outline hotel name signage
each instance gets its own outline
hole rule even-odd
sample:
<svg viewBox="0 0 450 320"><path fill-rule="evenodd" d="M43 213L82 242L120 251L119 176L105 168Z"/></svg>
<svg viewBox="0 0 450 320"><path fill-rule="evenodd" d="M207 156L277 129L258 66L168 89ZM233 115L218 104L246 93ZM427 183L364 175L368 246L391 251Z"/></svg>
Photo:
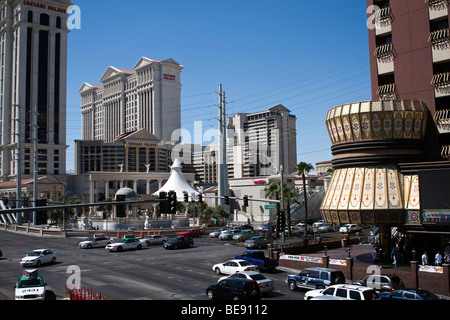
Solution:
<svg viewBox="0 0 450 320"><path fill-rule="evenodd" d="M40 8L62 13L67 13L66 9L62 8L59 8L51 5L47 5L40 3L32 1L24 0L24 5Z"/></svg>
<svg viewBox="0 0 450 320"><path fill-rule="evenodd" d="M164 80L175 81L176 79L176 75L168 74L163 74Z"/></svg>
<svg viewBox="0 0 450 320"><path fill-rule="evenodd" d="M130 141L126 143L126 146L131 147L156 147L157 145L156 143L144 142L134 142Z"/></svg>

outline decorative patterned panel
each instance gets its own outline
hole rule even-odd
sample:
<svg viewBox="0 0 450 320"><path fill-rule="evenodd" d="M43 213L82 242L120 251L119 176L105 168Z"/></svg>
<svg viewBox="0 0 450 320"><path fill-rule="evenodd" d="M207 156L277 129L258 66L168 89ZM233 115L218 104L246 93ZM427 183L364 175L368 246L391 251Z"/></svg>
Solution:
<svg viewBox="0 0 450 320"><path fill-rule="evenodd" d="M388 215L387 211L383 211L381 212L375 212L375 223L387 223L388 219Z"/></svg>
<svg viewBox="0 0 450 320"><path fill-rule="evenodd" d="M359 210L361 206L361 197L364 184L364 169L362 168L356 168L355 171L354 176L354 180L352 189L350 197L349 210Z"/></svg>
<svg viewBox="0 0 450 320"><path fill-rule="evenodd" d="M362 137L361 132L361 126L358 115L352 115L351 122L352 129L353 135L355 141L361 140Z"/></svg>
<svg viewBox="0 0 450 320"><path fill-rule="evenodd" d="M372 138L375 139L379 138L381 137L382 123L382 119L381 119L379 114L375 113L371 115L373 116L372 117L371 121L372 125Z"/></svg>
<svg viewBox="0 0 450 320"><path fill-rule="evenodd" d="M340 223L339 218L337 211L330 211L331 217L332 224L333 223Z"/></svg>
<svg viewBox="0 0 450 320"><path fill-rule="evenodd" d="M388 185L389 207L390 209L397 208L402 208L403 204L401 198L401 189L398 175L398 171L393 169L388 169L387 171Z"/></svg>
<svg viewBox="0 0 450 320"><path fill-rule="evenodd" d="M394 113L393 126L393 138L399 139L403 137L403 123L402 112L396 112Z"/></svg>
<svg viewBox="0 0 450 320"><path fill-rule="evenodd" d="M389 211L389 223L394 224L398 224L402 223L402 213L400 212L393 211Z"/></svg>
<svg viewBox="0 0 450 320"><path fill-rule="evenodd" d="M341 194L343 189L346 176L347 169L342 169L337 171L339 171L339 178L337 181L336 189L334 192L333 198L331 204L330 209L332 209L336 210L338 207L338 206L340 199Z"/></svg>
<svg viewBox="0 0 450 320"><path fill-rule="evenodd" d="M358 211L350 211L349 213L350 223L354 223L359 224L361 223L360 214Z"/></svg>
<svg viewBox="0 0 450 320"><path fill-rule="evenodd" d="M374 222L374 216L373 212L361 212L361 222L364 224L373 224Z"/></svg>
<svg viewBox="0 0 450 320"><path fill-rule="evenodd" d="M342 194L341 193L338 209L340 210L344 210L348 209L348 205L350 197L350 193L352 189L353 180L355 169L356 168L348 168L345 180L343 187Z"/></svg>
<svg viewBox="0 0 450 320"><path fill-rule="evenodd" d="M403 206L406 210L408 207L410 193L411 181L411 176L409 175L403 175L403 199L404 201Z"/></svg>
<svg viewBox="0 0 450 320"><path fill-rule="evenodd" d="M342 118L343 123L343 127L344 131L347 141L351 141L353 140L352 129L350 121L350 118L347 116L343 116Z"/></svg>
<svg viewBox="0 0 450 320"><path fill-rule="evenodd" d="M374 205L374 169L372 168L368 168L365 173L364 180L364 187L361 205L361 210L373 209Z"/></svg>
<svg viewBox="0 0 450 320"><path fill-rule="evenodd" d="M406 213L406 224L412 224L414 225L421 224L421 218L420 211L418 211L408 210Z"/></svg>
<svg viewBox="0 0 450 320"><path fill-rule="evenodd" d="M412 112L408 112L405 114L404 129L403 138L412 138L413 136L413 126L414 120L413 122L414 113ZM418 132L420 136L420 129Z"/></svg>
<svg viewBox="0 0 450 320"><path fill-rule="evenodd" d="M334 172L328 188L324 199L322 203L322 208L320 209L324 209L326 210L330 209L332 200L336 189L337 182L339 178L339 171L341 170L338 170Z"/></svg>
<svg viewBox="0 0 450 320"><path fill-rule="evenodd" d="M387 196L386 175L386 169L383 169L377 168L375 173L376 177L375 186L375 209L386 209L388 208L387 201Z"/></svg>
<svg viewBox="0 0 450 320"><path fill-rule="evenodd" d="M393 128L392 119L392 115L389 113L383 113L384 117L384 118L382 122L382 128L383 138L392 138L392 126Z"/></svg>
<svg viewBox="0 0 450 320"><path fill-rule="evenodd" d="M349 223L349 217L347 211L339 211L339 216L341 225L342 224Z"/></svg>
<svg viewBox="0 0 450 320"><path fill-rule="evenodd" d="M420 208L420 203L419 184L419 179L418 175L414 175L412 178L411 183L409 199L408 208L411 209L415 209L419 210Z"/></svg>
<svg viewBox="0 0 450 320"><path fill-rule="evenodd" d="M339 137L339 140L341 143L346 141L345 139L343 126L340 118L336 118L335 120L337 132Z"/></svg>

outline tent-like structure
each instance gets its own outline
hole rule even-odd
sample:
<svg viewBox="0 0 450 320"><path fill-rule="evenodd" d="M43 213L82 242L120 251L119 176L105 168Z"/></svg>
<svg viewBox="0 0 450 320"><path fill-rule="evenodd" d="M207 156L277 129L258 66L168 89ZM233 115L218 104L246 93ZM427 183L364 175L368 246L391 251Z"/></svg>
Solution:
<svg viewBox="0 0 450 320"><path fill-rule="evenodd" d="M184 193L187 192L190 198L192 193L199 194L200 192L191 186L187 181L181 171L182 167L181 161L177 157L171 167L171 174L168 180L163 187L154 193L152 194L158 196L160 192L164 192L175 191L177 196L178 201L184 201Z"/></svg>

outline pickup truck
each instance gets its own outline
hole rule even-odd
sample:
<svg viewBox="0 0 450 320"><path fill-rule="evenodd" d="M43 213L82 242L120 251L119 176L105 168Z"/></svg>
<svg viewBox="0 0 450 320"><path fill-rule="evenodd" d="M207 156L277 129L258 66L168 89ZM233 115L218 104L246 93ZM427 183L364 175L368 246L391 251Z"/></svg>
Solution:
<svg viewBox="0 0 450 320"><path fill-rule="evenodd" d="M264 252L259 250L247 250L241 255L237 255L236 254L235 259L241 259L246 260L253 264L258 266L261 270L267 270L271 272L275 269L276 266L278 266L278 261L273 259L271 259L265 256Z"/></svg>

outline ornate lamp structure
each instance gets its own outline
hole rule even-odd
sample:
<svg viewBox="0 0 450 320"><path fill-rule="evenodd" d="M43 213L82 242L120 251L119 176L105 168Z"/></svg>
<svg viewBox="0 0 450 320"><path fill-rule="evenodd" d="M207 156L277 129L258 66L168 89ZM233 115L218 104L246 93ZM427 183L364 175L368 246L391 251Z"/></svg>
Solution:
<svg viewBox="0 0 450 320"><path fill-rule="evenodd" d="M420 208L418 181L415 176L400 175L398 163L423 161L425 157L425 136L428 111L424 102L415 100L386 100L384 101L367 101L338 106L328 111L326 125L332 142L333 166L335 170L321 206L321 211L324 221L332 223L342 223L375 224L380 226L381 241L385 243L390 239L390 226L401 225L405 220L405 212Z"/></svg>

